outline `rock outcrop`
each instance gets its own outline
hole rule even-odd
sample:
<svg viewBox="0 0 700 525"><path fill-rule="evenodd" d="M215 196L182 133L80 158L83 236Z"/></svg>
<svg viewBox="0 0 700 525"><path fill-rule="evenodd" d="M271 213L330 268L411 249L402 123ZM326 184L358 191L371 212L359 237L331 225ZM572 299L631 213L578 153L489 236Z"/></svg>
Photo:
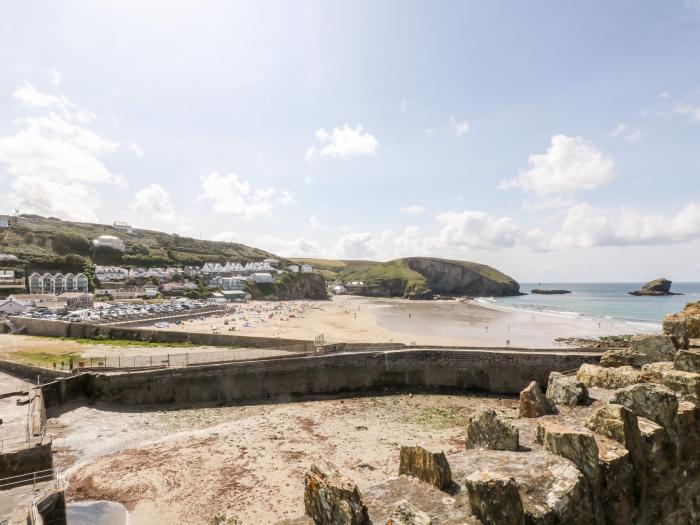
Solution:
<svg viewBox="0 0 700 525"><path fill-rule="evenodd" d="M677 348L688 348L691 339L700 339L700 302L687 304L682 312L667 315L663 321L663 328L664 332L673 338Z"/></svg>
<svg viewBox="0 0 700 525"><path fill-rule="evenodd" d="M664 278L660 278L646 283L640 290L629 292L627 294L638 296L655 296L678 295L670 291L672 283L673 282Z"/></svg>
<svg viewBox="0 0 700 525"><path fill-rule="evenodd" d="M678 370L689 372L700 373L700 350L679 350L674 357L674 367Z"/></svg>
<svg viewBox="0 0 700 525"><path fill-rule="evenodd" d="M554 413L555 409L542 391L539 385L536 381L532 381L527 387L520 392L519 401L519 417L524 418L535 418Z"/></svg>
<svg viewBox="0 0 700 525"><path fill-rule="evenodd" d="M631 338L629 349L634 352L638 352L647 356L651 362L668 361L672 361L676 352L676 348L670 335L636 335Z"/></svg>
<svg viewBox="0 0 700 525"><path fill-rule="evenodd" d="M400 455L399 475L405 475L417 478L422 481L430 484L442 490L448 488L452 482L451 470L448 462L443 452L431 452L420 446L401 446Z"/></svg>
<svg viewBox="0 0 700 525"><path fill-rule="evenodd" d="M548 381L546 396L549 401L555 405L560 406L571 406L584 405L589 401L588 390L586 386L574 377L570 377L557 372L551 372Z"/></svg>
<svg viewBox="0 0 700 525"><path fill-rule="evenodd" d="M514 451L519 449L519 433L518 429L504 419L493 409L484 409L469 416L466 427L467 436L465 442L466 448L486 448L496 450L509 450Z"/></svg>
<svg viewBox="0 0 700 525"><path fill-rule="evenodd" d="M536 441L546 449L573 462L593 486L600 482L600 471L598 461L598 447L593 434L571 429L550 421L539 421L536 433Z"/></svg>
<svg viewBox="0 0 700 525"><path fill-rule="evenodd" d="M316 525L371 525L367 508L363 503L361 494L357 486L350 480L344 476L331 464L326 463L319 465L313 465L305 475L305 485L304 500L306 514L313 520Z"/></svg>
<svg viewBox="0 0 700 525"><path fill-rule="evenodd" d="M599 364L601 367L610 368L615 368L625 366L630 366L634 368L640 368L645 364L653 362L649 356L637 351L629 349L616 349L606 351L601 357Z"/></svg>
<svg viewBox="0 0 700 525"><path fill-rule="evenodd" d="M389 516L386 525L432 525L432 520L429 515L417 509L406 500L402 500L397 502Z"/></svg>
<svg viewBox="0 0 700 525"><path fill-rule="evenodd" d="M663 386L650 383L640 383L623 388L617 391L613 397L612 402L626 407L637 415L650 419L673 433L677 427L677 421L678 401L673 391Z"/></svg>
<svg viewBox="0 0 700 525"><path fill-rule="evenodd" d="M641 373L640 371L628 366L624 366L615 368L609 368L588 364L584 364L579 368L576 378L588 387L597 387L609 389L613 389L620 388L634 384L640 381Z"/></svg>
<svg viewBox="0 0 700 525"><path fill-rule="evenodd" d="M471 474L465 481L465 486L472 512L481 522L487 525L524 525L524 519L523 506L517 484L513 478L508 478L487 472L482 471Z"/></svg>
<svg viewBox="0 0 700 525"><path fill-rule="evenodd" d="M684 371L674 368L674 363L670 362L661 362L645 365L642 367L642 380L660 384L665 386L671 390L682 399L696 402L700 401L700 373Z"/></svg>

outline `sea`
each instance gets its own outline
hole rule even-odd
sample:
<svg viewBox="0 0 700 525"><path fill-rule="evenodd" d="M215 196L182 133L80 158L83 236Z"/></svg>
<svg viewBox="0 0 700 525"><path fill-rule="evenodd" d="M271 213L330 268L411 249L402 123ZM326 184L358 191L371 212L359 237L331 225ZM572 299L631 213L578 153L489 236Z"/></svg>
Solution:
<svg viewBox="0 0 700 525"><path fill-rule="evenodd" d="M627 292L641 289L644 283L543 283L521 283L521 292L528 294L514 297L490 298L484 300L502 308L533 311L571 317L584 316L596 319L612 320L637 324L659 326L665 315L682 310L687 303L700 301L700 282L674 282L670 291L683 295L661 296L631 296ZM572 294L556 295L537 295L528 293L535 288L570 290Z"/></svg>

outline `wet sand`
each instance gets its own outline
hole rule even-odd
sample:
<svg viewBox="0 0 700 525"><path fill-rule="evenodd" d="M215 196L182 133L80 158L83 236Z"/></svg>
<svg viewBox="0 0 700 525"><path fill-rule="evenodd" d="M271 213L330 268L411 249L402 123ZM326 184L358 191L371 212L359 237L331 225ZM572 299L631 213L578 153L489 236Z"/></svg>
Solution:
<svg viewBox="0 0 700 525"><path fill-rule="evenodd" d="M225 316L192 320L179 325L171 325L166 329L273 337L310 339L322 333L326 342L399 343L425 345L558 348L564 346L554 340L563 337L595 337L639 333L643 328L620 322L599 322L590 318L561 316L547 313L518 312L485 307L468 301L443 300L437 301L411 301L399 299L378 299L348 296L338 296L329 301L300 301L284 303L257 301L235 307L237 312Z"/></svg>

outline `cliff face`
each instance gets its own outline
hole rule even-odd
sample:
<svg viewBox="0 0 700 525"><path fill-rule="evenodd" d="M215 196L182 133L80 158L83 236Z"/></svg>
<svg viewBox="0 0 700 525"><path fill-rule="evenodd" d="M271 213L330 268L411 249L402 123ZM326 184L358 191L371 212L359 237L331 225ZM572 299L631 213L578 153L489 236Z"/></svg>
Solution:
<svg viewBox="0 0 700 525"><path fill-rule="evenodd" d="M313 273L298 273L300 274L286 273L279 281L272 283L249 283L248 290L254 299L294 300L298 299L321 300L328 299L326 284L324 279L321 275Z"/></svg>
<svg viewBox="0 0 700 525"><path fill-rule="evenodd" d="M426 280L426 288L422 293L416 295L429 296L436 294L462 296L506 296L519 294L519 285L515 280L488 266L479 264L431 258L405 258L404 260L408 267L424 276Z"/></svg>

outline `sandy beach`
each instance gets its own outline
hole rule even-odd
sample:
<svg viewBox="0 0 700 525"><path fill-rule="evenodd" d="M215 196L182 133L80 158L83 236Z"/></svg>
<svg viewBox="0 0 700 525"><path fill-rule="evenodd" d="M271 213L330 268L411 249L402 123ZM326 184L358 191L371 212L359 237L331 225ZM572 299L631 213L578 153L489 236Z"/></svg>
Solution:
<svg viewBox="0 0 700 525"><path fill-rule="evenodd" d="M413 301L398 299L379 299L349 296L337 296L329 301L252 302L236 306L234 312L225 316L191 320L179 325L170 325L167 329L202 332L229 333L270 337L309 339L322 334L326 342L400 343L421 345L496 346L555 348L563 346L554 339L564 337L595 337L636 333L649 329L627 323L610 321L600 322L591 318L517 311L488 307L469 301L444 300L434 301Z"/></svg>

